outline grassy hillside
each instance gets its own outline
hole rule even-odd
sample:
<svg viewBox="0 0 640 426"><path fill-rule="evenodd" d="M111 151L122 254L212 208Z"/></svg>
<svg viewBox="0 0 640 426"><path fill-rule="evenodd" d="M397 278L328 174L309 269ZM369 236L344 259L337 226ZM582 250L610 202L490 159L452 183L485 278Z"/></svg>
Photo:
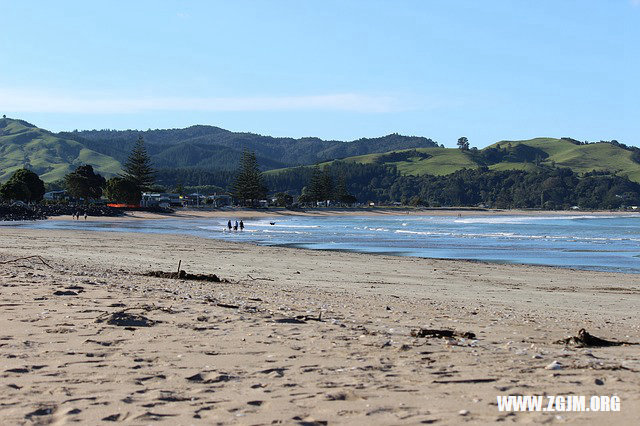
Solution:
<svg viewBox="0 0 640 426"><path fill-rule="evenodd" d="M632 159L632 153L624 148L603 142L584 145L579 145L563 139L543 138L536 138L531 140L515 141L502 141L480 150L463 151L452 148L421 148L349 157L341 160L347 162L355 162L363 164L386 164L395 166L399 172L409 175L432 175L439 176L446 175L465 168L474 168L485 166L492 170L521 170L534 171L542 166L567 167L578 173L583 173L595 170L615 172L636 182L640 182L640 165ZM491 161L490 150L500 147L503 151L502 157L498 160ZM279 173L288 169L272 170L270 173Z"/></svg>
<svg viewBox="0 0 640 426"><path fill-rule="evenodd" d="M582 173L594 170L617 172L621 175L627 175L630 180L640 182L640 165L632 160L632 152L606 142L583 145L577 145L568 140L548 138L537 138L523 141L501 141L491 147L499 145L503 147L509 144L513 146L525 145L542 150L550 155L541 162L550 166L554 162L556 166L570 168L575 172Z"/></svg>
<svg viewBox="0 0 640 426"><path fill-rule="evenodd" d="M78 142L61 138L45 130L41 129L21 120L5 119L0 119L0 182L6 181L14 171L23 167L27 167L40 175L45 182L50 182L58 180L81 164L90 164L100 173L107 177L117 174L121 169L121 164L113 158L87 148Z"/></svg>
<svg viewBox="0 0 640 426"><path fill-rule="evenodd" d="M343 160L348 162L371 163L382 163L395 165L400 172L405 174L414 175L430 174L431 175L446 175L464 168L474 168L478 165L473 161L472 157L469 153L458 150L443 148L420 148L413 150L404 150L398 152L418 153L427 154L424 156L419 155L398 159L398 161L387 161L384 159L385 153L381 154L373 154L347 158Z"/></svg>

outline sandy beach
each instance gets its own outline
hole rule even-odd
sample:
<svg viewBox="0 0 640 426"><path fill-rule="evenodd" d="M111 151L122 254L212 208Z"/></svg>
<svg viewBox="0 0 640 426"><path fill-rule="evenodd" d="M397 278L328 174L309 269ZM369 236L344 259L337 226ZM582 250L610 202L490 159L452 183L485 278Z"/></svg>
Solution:
<svg viewBox="0 0 640 426"><path fill-rule="evenodd" d="M511 422L523 423L634 424L640 416L640 345L580 349L555 342L585 329L595 336L617 341L640 342L640 278L636 275L540 267L266 247L171 235L32 230L4 227L0 231L0 390L0 424L48 424L118 422L126 424L392 424L445 424ZM586 395L618 395L621 401L620 412L499 412L496 401L498 395ZM188 273L215 274L225 282L208 282L142 276L152 270L176 271L179 261ZM452 337L412 337L412 332L422 328L454 331Z"/></svg>

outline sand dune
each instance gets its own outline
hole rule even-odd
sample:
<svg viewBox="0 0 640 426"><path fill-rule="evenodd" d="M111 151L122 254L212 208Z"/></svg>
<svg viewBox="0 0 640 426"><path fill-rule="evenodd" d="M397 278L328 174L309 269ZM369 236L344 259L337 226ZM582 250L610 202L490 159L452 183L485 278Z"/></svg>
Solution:
<svg viewBox="0 0 640 426"><path fill-rule="evenodd" d="M179 236L61 231L39 231L3 227L0 231L0 263L0 316L0 414L1 424L122 422L129 425L162 422L169 424L219 423L224 424L457 424L465 422L539 422L587 424L633 424L640 416L640 347L575 348L553 343L584 328L599 337L640 342L640 279L635 275L599 273L540 267L504 265L261 247ZM496 406L497 394L619 395L622 411L615 413L500 413ZM213 283L141 276L149 270L175 271L179 260L187 272L215 274L229 282ZM411 332L422 327L475 333L475 337L412 337ZM555 360L560 369L545 369ZM11 261L32 254L39 258Z"/></svg>

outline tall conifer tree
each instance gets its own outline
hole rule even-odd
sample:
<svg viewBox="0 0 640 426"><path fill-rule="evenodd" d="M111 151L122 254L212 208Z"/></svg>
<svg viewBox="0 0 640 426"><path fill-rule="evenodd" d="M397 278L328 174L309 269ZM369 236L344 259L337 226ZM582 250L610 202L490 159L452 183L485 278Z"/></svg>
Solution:
<svg viewBox="0 0 640 426"><path fill-rule="evenodd" d="M319 167L315 166L312 171L307 191L306 193L311 201L320 201L324 199L324 189L323 174Z"/></svg>
<svg viewBox="0 0 640 426"><path fill-rule="evenodd" d="M143 137L140 135L130 155L124 165L124 169L122 177L134 183L142 191L148 190L155 182L155 171L152 166L151 159L146 149Z"/></svg>
<svg viewBox="0 0 640 426"><path fill-rule="evenodd" d="M246 150L243 153L239 168L237 172L233 187L233 196L243 205L255 205L261 199L266 198L267 189L264 183L262 174L254 152Z"/></svg>

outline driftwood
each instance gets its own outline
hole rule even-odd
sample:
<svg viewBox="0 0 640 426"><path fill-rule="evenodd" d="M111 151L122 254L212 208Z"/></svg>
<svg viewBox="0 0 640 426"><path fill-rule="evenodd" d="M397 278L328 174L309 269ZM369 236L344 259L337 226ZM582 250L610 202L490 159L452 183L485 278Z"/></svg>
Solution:
<svg viewBox="0 0 640 426"><path fill-rule="evenodd" d="M57 296L77 296L78 294L77 292L69 290L58 290L60 291L55 291L53 294Z"/></svg>
<svg viewBox="0 0 640 426"><path fill-rule="evenodd" d="M308 321L312 321L323 322L321 312L317 317L313 317L305 315L299 315L294 317L277 319L273 322L279 323L298 324L304 324Z"/></svg>
<svg viewBox="0 0 640 426"><path fill-rule="evenodd" d="M568 337L568 338L559 340L553 343L560 344L570 345L578 347L604 347L628 345L636 345L640 344L640 343L635 343L620 341L612 341L596 337L590 334L584 329L580 329L577 336Z"/></svg>
<svg viewBox="0 0 640 426"><path fill-rule="evenodd" d="M458 338L475 339L476 335L471 332L458 332L454 330L438 329L428 329L420 328L422 329L412 330L411 332L411 336L421 338L429 338L433 337L440 338Z"/></svg>
<svg viewBox="0 0 640 426"><path fill-rule="evenodd" d="M241 308L237 305L234 305L222 303L217 303L216 306L224 308L234 309L238 309Z"/></svg>
<svg viewBox="0 0 640 426"><path fill-rule="evenodd" d="M257 277L255 278L248 274L247 275L251 280L256 281L254 280L270 281L274 281L274 279L262 277Z"/></svg>
<svg viewBox="0 0 640 426"><path fill-rule="evenodd" d="M295 324L306 324L306 321L302 319L294 318L283 318L281 319L276 319L275 321L276 323Z"/></svg>
<svg viewBox="0 0 640 426"><path fill-rule="evenodd" d="M493 378L481 378L477 379L463 379L441 380L434 380L433 383L444 384L465 384L484 383L488 383L497 381L497 379Z"/></svg>
<svg viewBox="0 0 640 426"><path fill-rule="evenodd" d="M33 256L28 256L0 262L0 264L6 264L16 262L22 260L26 260L35 259L39 260L42 264L52 269L54 268L48 264L41 256L37 255L31 255Z"/></svg>

